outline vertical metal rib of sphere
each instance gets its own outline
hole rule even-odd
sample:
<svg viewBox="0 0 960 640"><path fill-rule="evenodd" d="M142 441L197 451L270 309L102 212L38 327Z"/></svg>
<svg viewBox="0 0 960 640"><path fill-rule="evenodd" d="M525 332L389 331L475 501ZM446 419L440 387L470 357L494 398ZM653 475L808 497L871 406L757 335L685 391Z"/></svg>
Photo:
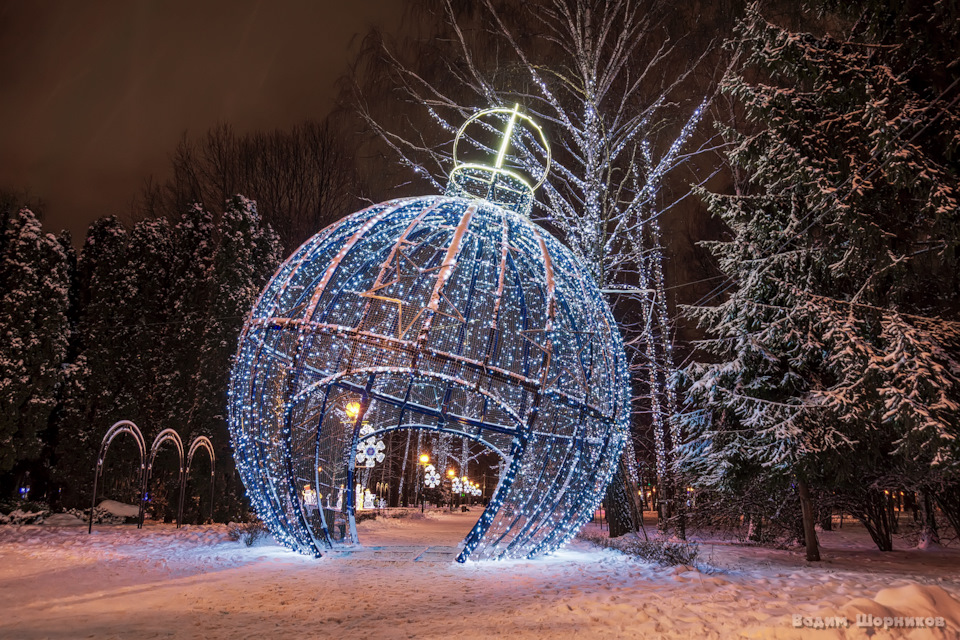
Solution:
<svg viewBox="0 0 960 640"><path fill-rule="evenodd" d="M534 556L560 547L589 518L602 497L628 430L629 383L621 339L599 290L565 247L525 218L488 203L449 197L426 197L384 203L354 214L310 239L282 265L261 296L242 334L231 385L231 433L239 470L257 512L278 539L297 550L317 554L334 543L326 521L302 503L301 486L312 484L328 502L347 481L356 431L364 422L378 434L397 429L428 429L452 432L483 444L507 460L506 471L484 513L468 537L460 559ZM363 415L353 422L344 411L348 402L363 400Z"/></svg>

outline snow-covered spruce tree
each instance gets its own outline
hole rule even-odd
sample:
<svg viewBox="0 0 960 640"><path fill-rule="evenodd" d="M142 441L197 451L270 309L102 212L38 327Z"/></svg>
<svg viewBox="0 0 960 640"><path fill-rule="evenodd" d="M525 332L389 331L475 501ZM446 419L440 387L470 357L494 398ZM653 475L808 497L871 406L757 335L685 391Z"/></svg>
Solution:
<svg viewBox="0 0 960 640"><path fill-rule="evenodd" d="M169 361L177 346L163 341L164 329L178 320L170 314L170 273L175 251L172 227L165 218L143 220L135 224L128 234L125 263L119 273L120 285L126 296L115 311L115 324L111 334L114 341L123 345L123 352L116 356L114 367L124 375L116 380L116 390L127 389L122 395L134 398L134 404L124 409L125 416L139 426L149 446L158 433L169 427L182 431L182 422L168 420L166 408L172 395ZM179 496L179 461L173 447L168 444L160 449L152 470L149 507L152 517L169 521L175 517L177 500ZM101 431L109 425L100 424Z"/></svg>
<svg viewBox="0 0 960 640"><path fill-rule="evenodd" d="M684 160L681 151L702 115L705 103L676 107L677 92L702 59L708 47L678 63L678 43L664 36L663 21L669 6L656 0L547 0L518 4L488 0L466 7L449 0L433 3L443 15L438 27L409 52L390 45L381 38L371 38L357 76L379 74L362 89L357 85L355 99L366 122L409 169L441 192L452 164L450 154L453 135L470 114L491 106L512 107L516 102L549 131L554 161L532 215L552 230L576 253L601 287L640 290L643 294L610 296L625 337L634 375L636 422L652 429L660 482L665 485L666 459L679 433L669 420L675 400L667 381L673 367L662 265L662 250L658 217L670 207L658 193L664 176ZM533 136L518 143L509 162L535 176L541 175L544 151ZM614 482L626 486L621 496L636 496L636 461L632 440L625 451L627 478L618 473ZM496 153L480 134L465 144ZM392 92L383 99L374 99L370 93L378 88ZM406 110L394 109L397 99L410 105ZM390 104L386 112L377 109L381 104Z"/></svg>
<svg viewBox="0 0 960 640"><path fill-rule="evenodd" d="M139 425L149 443L164 428L175 428L185 440L199 434L209 435L219 447L217 477L224 488L219 493L220 515L241 516L242 493L230 464L229 444L223 420L226 381L242 320L279 261L279 245L274 233L262 225L252 202L237 196L218 220L200 206L190 207L174 226L164 219L142 220L128 234L116 218L104 218L92 223L78 264L77 291L78 320L72 361L65 369L65 383L57 419L59 430L56 472L67 505L85 505L95 456L106 428L118 419L131 419ZM152 488L153 504L168 517L176 510L176 458L165 449L158 458ZM122 445L112 448L108 464L126 465ZM121 474L129 489L136 477L132 467ZM201 496L209 496L209 485L197 487Z"/></svg>
<svg viewBox="0 0 960 640"><path fill-rule="evenodd" d="M170 271L170 297L168 301L172 322L167 325L163 341L173 347L170 352L172 357L166 369L170 378L170 386L173 396L167 406L167 420L188 425L196 393L196 377L202 362L203 338L207 321L212 313L216 313L210 306L210 292L209 274L212 267L216 250L216 224L212 213L199 204L193 204L181 213L173 228L174 256Z"/></svg>
<svg viewBox="0 0 960 640"><path fill-rule="evenodd" d="M688 437L679 464L693 482L734 492L748 480L794 478L802 500L809 558L818 557L808 496L810 483L836 493L865 524L881 550L892 549L885 489L916 489L957 479L960 366L957 316L960 300L958 183L960 128L957 23L944 3L887 4L864 2L851 5L858 12L852 26L835 36L792 33L767 22L754 7L736 31L744 68L725 79L724 88L742 104L756 131L738 136L728 159L747 179L747 189L734 195L704 194L708 207L730 227L730 240L709 244L730 279L719 305L690 309L712 336L700 344L701 359L684 370ZM938 35L933 39L919 37L915 27Z"/></svg>
<svg viewBox="0 0 960 640"><path fill-rule="evenodd" d="M166 421L166 408L173 395L169 365L174 346L164 341L164 331L173 320L169 313L170 273L174 252L172 230L165 219L148 219L137 223L129 233L117 219L108 216L92 223L79 259L76 282L77 318L72 360L65 369L66 380L57 417L58 438L55 474L63 490L65 504L85 506L97 450L108 427L119 419L136 422L149 442L161 430L170 426L179 428L182 423ZM105 492L116 486L124 493L113 497L129 499L135 495L138 460L125 435L111 450L107 466L122 469L122 473L107 473L108 484L101 484ZM152 504L166 505L172 490L162 479L176 474L177 462L166 450L157 460Z"/></svg>
<svg viewBox="0 0 960 640"><path fill-rule="evenodd" d="M44 233L38 220L30 210L22 209L5 229L0 258L0 386L0 472L9 472L18 462L34 459L40 454L43 444L42 435L47 429L50 416L56 404L56 395L61 379L61 366L66 355L68 338L69 268L67 255L55 236Z"/></svg>
<svg viewBox="0 0 960 640"><path fill-rule="evenodd" d="M130 418L142 426L145 438L151 438L164 428L178 425L164 423L163 406L170 393L168 376L164 372L170 347L162 341L163 329L173 319L170 315L168 301L171 294L169 277L174 251L172 231L167 219L149 219L138 222L128 234L125 263L120 269L121 287L127 296L116 311L116 324L112 333L124 346L125 356L115 364L124 371L125 382L137 390L138 402Z"/></svg>
<svg viewBox="0 0 960 640"><path fill-rule="evenodd" d="M191 435L208 435L217 447L217 481L223 483L223 490L217 493L220 511L231 514L239 513L244 494L236 481L226 421L227 391L230 372L243 322L266 283L279 265L283 253L279 238L259 217L256 203L242 196L236 195L229 199L217 225L217 244L205 277L205 307L197 366L190 377L193 388L190 409L183 417L182 425L189 426ZM196 476L200 496L209 496L209 490L202 488L207 479Z"/></svg>
<svg viewBox="0 0 960 640"><path fill-rule="evenodd" d="M64 368L64 384L57 413L56 463L53 469L53 477L63 490L61 496L66 506L82 506L86 504L96 453L106 428L116 420L127 417L126 413L135 403L135 399L120 389L118 381L123 375L116 362L124 345L115 337L119 309L126 299L126 293L121 284L122 269L126 264L127 232L115 217L106 217L93 222L89 228L77 262L77 273L75 281L76 325L71 341L71 360Z"/></svg>

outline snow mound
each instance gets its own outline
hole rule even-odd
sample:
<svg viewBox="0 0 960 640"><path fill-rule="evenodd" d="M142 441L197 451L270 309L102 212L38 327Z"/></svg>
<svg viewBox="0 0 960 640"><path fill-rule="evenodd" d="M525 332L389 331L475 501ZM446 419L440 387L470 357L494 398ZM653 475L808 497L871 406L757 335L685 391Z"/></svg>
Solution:
<svg viewBox="0 0 960 640"><path fill-rule="evenodd" d="M131 505L112 500L103 500L98 506L98 508L106 511L112 515L122 517L138 517L139 513L139 508L135 505Z"/></svg>
<svg viewBox="0 0 960 640"><path fill-rule="evenodd" d="M80 526L84 524L82 520L76 516L70 513L58 513L46 517L43 523L44 525L53 526Z"/></svg>
<svg viewBox="0 0 960 640"><path fill-rule="evenodd" d="M905 586L880 590L874 598L856 598L843 607L842 611L852 622L859 615L869 614L876 618L920 617L925 618L943 618L946 629L956 630L960 628L960 601L953 597L941 587L936 585L909 584Z"/></svg>

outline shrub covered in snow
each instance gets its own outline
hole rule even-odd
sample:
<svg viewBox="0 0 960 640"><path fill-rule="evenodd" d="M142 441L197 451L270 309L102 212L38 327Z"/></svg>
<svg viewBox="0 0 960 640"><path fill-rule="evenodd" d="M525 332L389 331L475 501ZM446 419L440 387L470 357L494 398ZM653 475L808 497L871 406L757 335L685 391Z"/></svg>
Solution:
<svg viewBox="0 0 960 640"><path fill-rule="evenodd" d="M42 524L45 517L49 516L51 511L48 505L42 502L24 501L15 499L0 501L0 524L21 525Z"/></svg>
<svg viewBox="0 0 960 640"><path fill-rule="evenodd" d="M265 538L269 537L269 532L261 520L252 520L254 521L240 523L234 522L230 522L227 526L228 536L231 541L243 541L247 547L251 547L257 542Z"/></svg>
<svg viewBox="0 0 960 640"><path fill-rule="evenodd" d="M665 566L694 565L699 557L699 546L695 543L683 541L656 538L644 539L631 535L624 536L619 538L610 538L601 533L593 531L580 531L579 538L602 547L614 549L640 558L644 560Z"/></svg>
<svg viewBox="0 0 960 640"><path fill-rule="evenodd" d="M115 514L102 506L98 506L94 511L94 524L106 524L110 525L123 524L128 523L128 517ZM68 509L65 513L72 515L86 523L89 519L90 509Z"/></svg>
<svg viewBox="0 0 960 640"><path fill-rule="evenodd" d="M51 513L47 510L41 511L25 511L20 509L16 509L6 515L0 513L0 524L21 525L27 525L42 524L45 517Z"/></svg>

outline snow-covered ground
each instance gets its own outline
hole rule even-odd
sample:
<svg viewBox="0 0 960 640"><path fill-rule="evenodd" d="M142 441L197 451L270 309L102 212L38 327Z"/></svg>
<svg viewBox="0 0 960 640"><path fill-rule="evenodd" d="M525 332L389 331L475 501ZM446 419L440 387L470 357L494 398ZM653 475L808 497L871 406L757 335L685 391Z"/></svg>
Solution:
<svg viewBox="0 0 960 640"><path fill-rule="evenodd" d="M705 544L702 571L687 566L665 569L580 541L544 560L457 564L449 562L450 548L460 541L480 512L433 515L423 520L380 520L360 524L364 550L316 560L298 555L267 541L249 548L229 540L224 525L176 528L166 525L96 527L90 537L83 526L0 526L0 638L336 638L569 638L867 638L960 638L960 550L903 551L886 554L871 550L864 530L847 523L842 531L822 533L825 561L812 567L798 553L724 544ZM855 626L857 613L885 617L943 617L943 628L873 630ZM832 624L834 616L847 616L851 628L795 628L794 616Z"/></svg>

